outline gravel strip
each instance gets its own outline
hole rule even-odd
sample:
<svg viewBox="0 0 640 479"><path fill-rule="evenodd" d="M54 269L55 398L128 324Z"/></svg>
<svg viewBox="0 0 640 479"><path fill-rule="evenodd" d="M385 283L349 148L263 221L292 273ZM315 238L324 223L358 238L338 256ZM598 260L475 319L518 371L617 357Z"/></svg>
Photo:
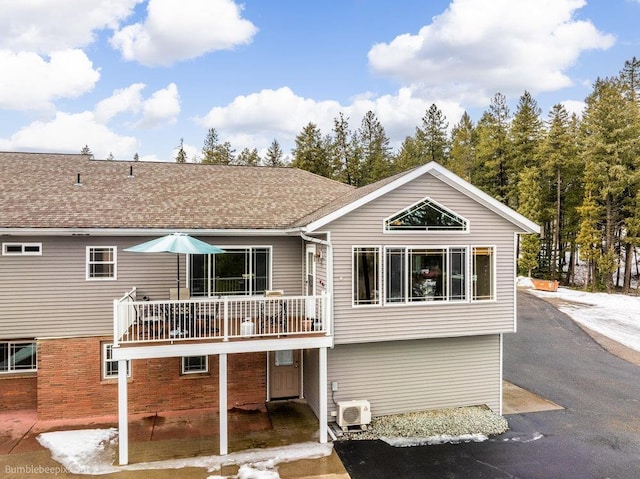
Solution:
<svg viewBox="0 0 640 479"><path fill-rule="evenodd" d="M365 431L351 429L337 438L339 440L374 440L383 437L424 438L438 436L460 436L480 434L488 437L506 432L508 428L507 420L486 407L475 406L477 407L468 407L432 410L428 411L378 417L373 419Z"/></svg>

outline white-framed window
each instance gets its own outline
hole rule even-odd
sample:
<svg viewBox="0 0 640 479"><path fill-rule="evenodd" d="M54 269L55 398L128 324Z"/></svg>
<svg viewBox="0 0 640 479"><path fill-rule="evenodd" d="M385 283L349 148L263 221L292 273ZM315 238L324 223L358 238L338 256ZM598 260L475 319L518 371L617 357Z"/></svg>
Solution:
<svg viewBox="0 0 640 479"><path fill-rule="evenodd" d="M186 356L181 358L181 374L208 373L208 356L204 355L205 356Z"/></svg>
<svg viewBox="0 0 640 479"><path fill-rule="evenodd" d="M8 373L37 372L37 347L35 341L0 341L0 374Z"/></svg>
<svg viewBox="0 0 640 479"><path fill-rule="evenodd" d="M102 379L112 379L118 377L118 361L113 359L113 343L102 343ZM131 362L127 359L127 377L131 377Z"/></svg>
<svg viewBox="0 0 640 479"><path fill-rule="evenodd" d="M2 244L2 255L6 255L37 256L42 255L42 243L28 242L30 243L14 243L8 242Z"/></svg>
<svg viewBox="0 0 640 479"><path fill-rule="evenodd" d="M117 248L114 246L86 246L86 280L113 280L117 279Z"/></svg>
<svg viewBox="0 0 640 479"><path fill-rule="evenodd" d="M472 301L488 301L495 300L495 282L496 276L495 251L495 247L472 247Z"/></svg>
<svg viewBox="0 0 640 479"><path fill-rule="evenodd" d="M353 293L353 304L358 306L369 305L381 305L381 299L380 247L354 247L352 251L353 265L352 275Z"/></svg>
<svg viewBox="0 0 640 479"><path fill-rule="evenodd" d="M385 279L386 285L385 304L412 303L430 301L467 301L467 248L463 247L388 247L385 253Z"/></svg>
<svg viewBox="0 0 640 479"><path fill-rule="evenodd" d="M270 246L232 247L223 246L225 254L214 254L208 255L196 254L190 255L190 284L192 296L247 295L259 295L271 289L272 250Z"/></svg>
<svg viewBox="0 0 640 479"><path fill-rule="evenodd" d="M451 232L459 231L464 232L468 232L468 221L435 201L427 197L405 209L389 217L384 220L384 232L436 232L440 231Z"/></svg>

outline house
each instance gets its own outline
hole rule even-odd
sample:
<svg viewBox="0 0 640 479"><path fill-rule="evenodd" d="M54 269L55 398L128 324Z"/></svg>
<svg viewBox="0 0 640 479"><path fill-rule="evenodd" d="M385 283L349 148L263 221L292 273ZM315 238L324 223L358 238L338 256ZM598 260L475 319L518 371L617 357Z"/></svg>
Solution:
<svg viewBox="0 0 640 479"><path fill-rule="evenodd" d="M131 413L211 407L220 409L220 454L226 454L226 411L232 407L263 407L266 400L304 397L319 418L320 442L327 441L327 423L337 415L339 402L368 399L374 416L437 408L485 404L501 412L502 334L516 332L515 255L518 234L538 232L538 226L433 162L365 187L357 189L298 169L93 160L83 155L0 152L0 409L36 408L41 419L120 414L120 463L127 463L127 416ZM143 254L125 251L128 247L174 232L183 232L224 249L223 255ZM177 282L176 262L183 275Z"/></svg>

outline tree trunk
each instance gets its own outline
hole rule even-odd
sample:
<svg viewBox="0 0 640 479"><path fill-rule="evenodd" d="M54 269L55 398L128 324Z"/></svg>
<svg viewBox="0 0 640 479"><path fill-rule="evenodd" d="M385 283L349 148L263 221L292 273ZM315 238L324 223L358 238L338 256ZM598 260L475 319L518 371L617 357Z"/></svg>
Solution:
<svg viewBox="0 0 640 479"><path fill-rule="evenodd" d="M623 293L629 293L631 286L631 282L633 259L632 257L634 248L632 244L626 242L625 247L625 269L624 278Z"/></svg>

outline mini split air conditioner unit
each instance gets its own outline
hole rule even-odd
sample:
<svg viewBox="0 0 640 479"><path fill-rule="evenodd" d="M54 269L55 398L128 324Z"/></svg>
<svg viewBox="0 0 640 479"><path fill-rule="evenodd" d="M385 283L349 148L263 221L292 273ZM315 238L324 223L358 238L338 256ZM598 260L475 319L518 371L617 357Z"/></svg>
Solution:
<svg viewBox="0 0 640 479"><path fill-rule="evenodd" d="M350 401L338 402L337 424L345 431L347 430L349 426L359 426L364 430L371 421L371 414L370 403L366 400L354 400Z"/></svg>

